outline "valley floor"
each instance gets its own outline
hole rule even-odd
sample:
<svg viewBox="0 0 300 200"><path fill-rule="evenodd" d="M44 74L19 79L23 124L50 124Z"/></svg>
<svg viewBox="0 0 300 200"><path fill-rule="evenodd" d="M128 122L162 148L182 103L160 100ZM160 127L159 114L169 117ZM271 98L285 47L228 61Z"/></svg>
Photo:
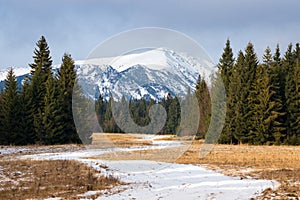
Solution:
<svg viewBox="0 0 300 200"><path fill-rule="evenodd" d="M2 160L75 160L93 168L107 177L117 177L120 183L109 189L98 190L94 188L87 192L80 194L77 198L87 199L91 197L101 199L226 199L295 199L299 198L299 183L300 169L299 165L300 147L266 147L244 146L216 145L212 152L202 159L199 153L202 145L199 141L191 142L179 140L175 138L147 135L98 135L98 142L94 142L93 146L86 147L73 145L45 147L4 147L0 149ZM0 182L3 183L5 177L0 169Z"/></svg>

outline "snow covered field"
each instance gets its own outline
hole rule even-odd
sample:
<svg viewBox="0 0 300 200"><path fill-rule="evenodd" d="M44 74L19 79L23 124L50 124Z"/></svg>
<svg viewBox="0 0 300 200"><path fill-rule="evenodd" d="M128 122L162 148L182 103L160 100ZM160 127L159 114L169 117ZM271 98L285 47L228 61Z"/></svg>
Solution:
<svg viewBox="0 0 300 200"><path fill-rule="evenodd" d="M149 161L111 161L105 163L108 167L114 171L114 175L118 176L124 181L134 183L133 186L123 192L110 195L106 195L99 198L100 199L147 199L151 200L156 199L206 199L226 199L230 200L235 199L248 199L260 193L265 189L269 187L274 187L278 184L274 182L263 180L258 180L234 178L225 176L198 166L191 165L173 164Z"/></svg>
<svg viewBox="0 0 300 200"><path fill-rule="evenodd" d="M89 158L103 153L115 151L131 151L137 148L120 148L116 149L87 149L68 152L45 153L20 156L20 158L43 159L70 159L79 161L91 166L104 173L119 177L121 181L126 182L131 184L115 188L115 192L101 191L91 191L86 194L82 194L81 198L85 199L85 196L89 196L92 192L102 194L98 199L111 199L115 200L122 199L150 199L188 199L220 199L224 200L241 199L249 199L258 195L267 188L276 188L280 184L275 181L263 180L257 180L249 178L243 179L239 177L231 177L223 175L214 171L208 170L200 166L183 164L174 164L161 162L138 160L119 160L113 161L93 159ZM172 142L168 141L168 146L164 140L160 145L150 147L153 148L165 148L172 146ZM106 166L109 168L104 168L100 166ZM140 148L150 148L146 146ZM178 146L178 143L173 144Z"/></svg>

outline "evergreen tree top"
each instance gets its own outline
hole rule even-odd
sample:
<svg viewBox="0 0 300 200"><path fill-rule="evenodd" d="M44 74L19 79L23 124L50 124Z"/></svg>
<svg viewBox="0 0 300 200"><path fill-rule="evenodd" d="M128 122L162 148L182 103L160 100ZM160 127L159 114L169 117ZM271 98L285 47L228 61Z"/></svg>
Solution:
<svg viewBox="0 0 300 200"><path fill-rule="evenodd" d="M28 65L32 68L31 73L33 75L35 71L39 68L48 72L49 74L50 72L50 71L52 63L52 59L50 55L50 52L49 47L46 40L44 36L42 36L38 42L37 41L36 46L37 46L34 51L34 55L33 57L34 61L32 64Z"/></svg>
<svg viewBox="0 0 300 200"><path fill-rule="evenodd" d="M285 62L289 63L287 64L292 64L293 58L293 54L292 50L293 46L291 42L288 46L288 47L285 53L284 58Z"/></svg>
<svg viewBox="0 0 300 200"><path fill-rule="evenodd" d="M272 60L272 57L271 50L268 46L265 51L265 54L263 56L263 63L267 65L271 64Z"/></svg>
<svg viewBox="0 0 300 200"><path fill-rule="evenodd" d="M223 49L223 53L219 61L219 63L218 67L222 69L223 68L228 68L232 66L233 64L235 59L234 58L232 49L230 44L230 40L228 38L225 45L225 48Z"/></svg>
<svg viewBox="0 0 300 200"><path fill-rule="evenodd" d="M279 64L280 64L281 60L281 56L279 44L277 44L274 56L273 58L276 63Z"/></svg>
<svg viewBox="0 0 300 200"><path fill-rule="evenodd" d="M296 43L295 49L293 53L294 53L295 60L298 61L299 61L300 57L300 48L299 43Z"/></svg>
<svg viewBox="0 0 300 200"><path fill-rule="evenodd" d="M4 82L4 93L6 93L10 90L12 89L13 90L17 91L17 83L16 76L14 74L13 68L11 67L7 74L6 78Z"/></svg>

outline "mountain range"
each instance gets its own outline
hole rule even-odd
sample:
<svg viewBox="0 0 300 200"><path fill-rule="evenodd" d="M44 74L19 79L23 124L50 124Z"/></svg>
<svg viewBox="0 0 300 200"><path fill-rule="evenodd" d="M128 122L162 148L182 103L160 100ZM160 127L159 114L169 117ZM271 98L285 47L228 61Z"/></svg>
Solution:
<svg viewBox="0 0 300 200"><path fill-rule="evenodd" d="M206 80L209 84L209 77L215 68L213 64L206 60L199 60L167 49L159 48L156 49L147 49L146 51L129 53L121 56L104 58L99 58L75 61L75 67L79 82L83 89L85 94L92 98L97 98L101 93L104 99L108 100L111 95L118 101L123 95L128 99L138 99L143 98L147 99L151 98L157 100L164 98L170 93L172 95L185 96L189 87L192 92L195 88L197 79L200 73ZM30 73L30 66L23 68L15 68L14 71L20 85L23 79ZM8 70L0 71L0 89L3 88L3 82ZM58 70L60 65L54 65L53 70L54 74Z"/></svg>

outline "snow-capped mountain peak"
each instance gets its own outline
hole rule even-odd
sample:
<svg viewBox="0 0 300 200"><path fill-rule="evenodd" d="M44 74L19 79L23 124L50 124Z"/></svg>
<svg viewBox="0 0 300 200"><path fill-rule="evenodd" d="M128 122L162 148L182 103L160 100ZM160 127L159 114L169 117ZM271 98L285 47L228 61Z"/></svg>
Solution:
<svg viewBox="0 0 300 200"><path fill-rule="evenodd" d="M150 98L158 100L166 97L168 93L175 95L184 96L189 87L192 92L195 88L196 82L199 74L204 75L207 80L213 69L213 64L206 60L200 61L196 59L177 52L162 48L148 49L144 51L132 52L117 57L97 58L75 61L76 68L79 82L86 93L91 97L96 97L101 93L104 98L108 99L111 93L115 99L120 99L123 95L127 98ZM15 68L15 75L20 76L30 73L30 67L25 68ZM7 71L0 71L0 80L4 80L6 75ZM52 68L57 68L60 66L56 66Z"/></svg>

